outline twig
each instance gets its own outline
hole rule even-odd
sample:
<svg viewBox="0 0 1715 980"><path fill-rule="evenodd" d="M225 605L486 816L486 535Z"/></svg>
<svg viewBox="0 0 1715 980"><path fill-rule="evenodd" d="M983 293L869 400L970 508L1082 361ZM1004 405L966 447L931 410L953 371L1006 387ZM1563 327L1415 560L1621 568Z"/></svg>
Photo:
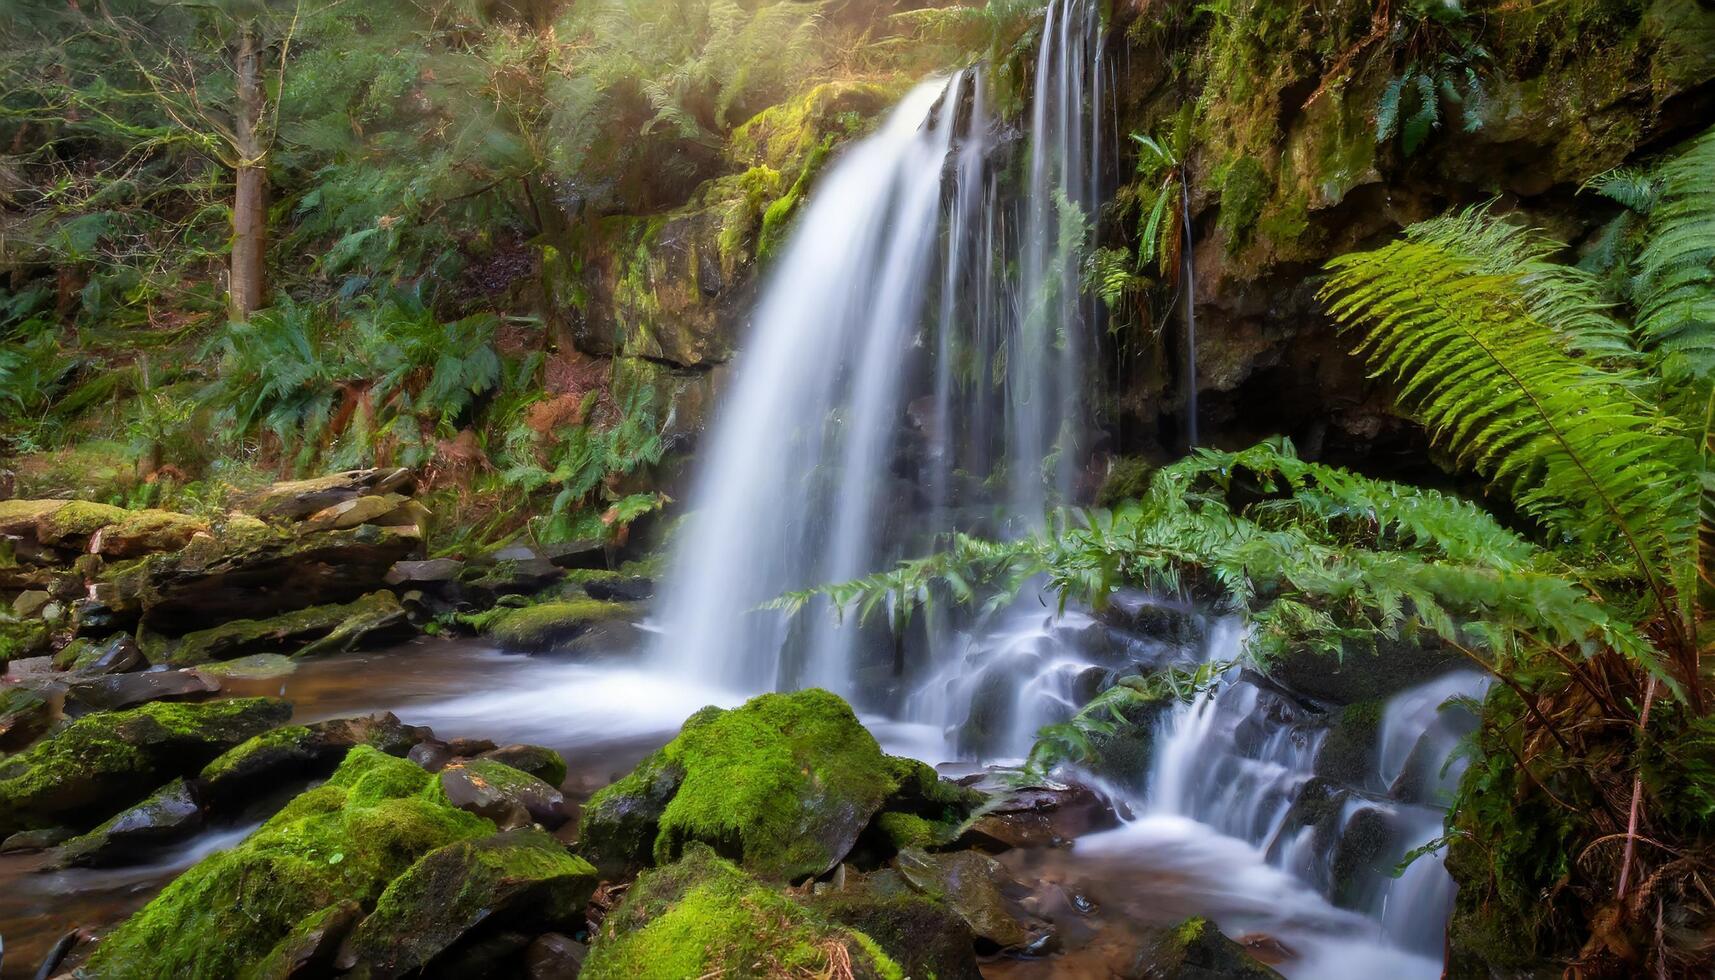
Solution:
<svg viewBox="0 0 1715 980"><path fill-rule="evenodd" d="M1622 902L1626 893L1634 850L1641 807L1642 773L1640 764L1634 774L1630 811L1626 835L1626 845L1623 853L1621 869L1616 892L1616 899ZM1658 680L1652 675L1647 690L1638 728L1641 737L1646 731Z"/></svg>

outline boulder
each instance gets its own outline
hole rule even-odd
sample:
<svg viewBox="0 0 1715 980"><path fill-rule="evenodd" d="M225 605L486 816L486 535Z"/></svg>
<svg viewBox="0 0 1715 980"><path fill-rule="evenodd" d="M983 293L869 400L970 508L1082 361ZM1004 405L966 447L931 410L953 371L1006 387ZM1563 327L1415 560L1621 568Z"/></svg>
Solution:
<svg viewBox="0 0 1715 980"><path fill-rule="evenodd" d="M91 539L90 550L110 558L128 558L161 551L176 551L186 546L195 535L208 533L210 527L206 521L188 515L162 510L149 509L129 512L117 521L100 529Z"/></svg>
<svg viewBox="0 0 1715 980"><path fill-rule="evenodd" d="M540 652L563 647L602 624L629 620L639 614L634 606L591 599L544 603L501 612L488 622L487 633L498 645L508 650Z"/></svg>
<svg viewBox="0 0 1715 980"><path fill-rule="evenodd" d="M196 665L255 653L293 651L303 656L352 650L369 643L381 643L401 638L410 632L405 611L391 591L377 591L349 603L313 606L263 619L237 619L173 639L159 641L150 651L153 660L176 665Z"/></svg>
<svg viewBox="0 0 1715 980"><path fill-rule="evenodd" d="M1051 925L1027 913L1018 902L1030 893L995 860L975 850L933 854L910 847L897 856L893 865L911 889L934 901L944 903L968 925L974 937L994 948L1021 953L1045 953L1056 947L1057 939Z"/></svg>
<svg viewBox="0 0 1715 980"><path fill-rule="evenodd" d="M91 596L116 616L138 617L155 634L182 634L237 619L261 619L310 606L350 602L377 589L394 563L412 557L421 549L421 536L415 528L389 528L366 524L352 529L299 533L270 527L252 519L239 517L214 526L209 536L198 536L180 552L155 554L108 567L91 588Z"/></svg>
<svg viewBox="0 0 1715 980"><path fill-rule="evenodd" d="M206 796L213 806L224 807L246 799L259 791L325 776L335 770L351 748L363 744L392 756L404 757L416 744L429 737L429 729L403 724L390 712L370 716L327 720L304 725L290 725L264 732L235 746L204 766L199 774Z"/></svg>
<svg viewBox="0 0 1715 980"><path fill-rule="evenodd" d="M39 852L58 845L75 836L76 832L68 827L50 827L34 830L22 831L9 835L0 844L0 854Z"/></svg>
<svg viewBox="0 0 1715 980"><path fill-rule="evenodd" d="M342 472L305 480L276 483L247 497L242 503L243 508L265 518L299 520L339 504L362 497L397 493L407 495L415 491L415 476L407 469L365 469Z"/></svg>
<svg viewBox="0 0 1715 980"><path fill-rule="evenodd" d="M50 633L47 623L39 619L15 620L0 618L0 664L42 655L50 651Z"/></svg>
<svg viewBox="0 0 1715 980"><path fill-rule="evenodd" d="M54 709L50 699L39 689L15 684L0 686L0 751L16 751L23 748L47 731L54 719Z"/></svg>
<svg viewBox="0 0 1715 980"><path fill-rule="evenodd" d="M962 845L996 853L1014 848L1051 847L1065 846L1078 837L1094 832L1113 828L1119 824L1119 815L1108 801L1088 787L1040 781L1035 785L1013 787L1001 795L967 826L958 841Z"/></svg>
<svg viewBox="0 0 1715 980"><path fill-rule="evenodd" d="M122 674L99 675L75 680L70 684L67 695L68 709L75 713L118 710L155 701L181 701L207 698L220 690L220 681L193 670L154 670Z"/></svg>
<svg viewBox="0 0 1715 980"><path fill-rule="evenodd" d="M946 905L913 891L895 869L885 868L867 875L847 874L843 876L843 887L820 889L806 904L830 921L860 931L871 938L912 977L934 977L938 980L978 980L982 977L975 950L975 937L964 921Z"/></svg>
<svg viewBox="0 0 1715 980"><path fill-rule="evenodd" d="M353 748L328 782L300 794L239 845L207 857L174 880L147 905L120 925L97 947L81 970L89 978L163 976L233 977L266 964L275 969L274 952L291 938L303 940L327 922L331 908L350 902L365 907L373 905L389 885L425 856L446 845L492 835L490 823L447 804L431 776L408 762L361 745Z"/></svg>
<svg viewBox="0 0 1715 980"><path fill-rule="evenodd" d="M0 500L0 536L13 537L28 537L33 541L38 520L51 515L66 506L71 501L56 499L32 500Z"/></svg>
<svg viewBox="0 0 1715 980"><path fill-rule="evenodd" d="M570 819L564 797L558 789L535 777L493 760L472 759L447 765L438 774L443 792L451 804L486 817L504 830L535 823L554 831Z"/></svg>
<svg viewBox="0 0 1715 980"><path fill-rule="evenodd" d="M620 602L639 602L652 598L655 590L653 581L649 578L614 574L584 581L582 586L586 594L597 600Z"/></svg>
<svg viewBox="0 0 1715 980"><path fill-rule="evenodd" d="M868 935L836 923L749 876L702 844L691 844L678 863L642 874L619 905L603 919L580 975L584 980L630 980L637 977L789 976L846 976L868 980L904 976L902 969Z"/></svg>
<svg viewBox="0 0 1715 980"><path fill-rule="evenodd" d="M291 705L275 698L246 698L189 704L157 702L127 711L103 712L86 716L21 753L0 761L0 835L53 826L91 827L174 776L190 776L224 750L287 720Z"/></svg>
<svg viewBox="0 0 1715 980"><path fill-rule="evenodd" d="M564 757L554 750L541 746L525 744L511 744L482 752L479 757L496 761L533 776L554 787L563 786L567 776L567 767Z"/></svg>
<svg viewBox="0 0 1715 980"><path fill-rule="evenodd" d="M312 913L299 922L265 957L245 972L245 980L308 980L330 975L341 944L362 918L364 912L355 902L343 901Z"/></svg>
<svg viewBox="0 0 1715 980"><path fill-rule="evenodd" d="M128 634L117 634L100 643L83 638L76 639L55 655L54 662L57 667L83 675L118 674L148 666L140 647Z"/></svg>
<svg viewBox="0 0 1715 980"><path fill-rule="evenodd" d="M141 802L110 819L89 832L65 842L54 864L60 867L80 866L93 867L126 863L143 858L162 845L185 839L203 826L203 812L195 786L178 777Z"/></svg>
<svg viewBox="0 0 1715 980"><path fill-rule="evenodd" d="M797 880L829 871L847 855L878 811L907 784L936 778L919 763L888 758L843 700L825 691L810 689L788 694L765 694L733 710L706 708L689 718L677 737L638 766L631 774L594 795L584 809L579 846L603 868L627 866L646 852L657 865L673 862L691 841L703 841L763 878Z"/></svg>
<svg viewBox="0 0 1715 980"><path fill-rule="evenodd" d="M531 980L577 980L588 955L588 946L562 934L549 932L537 937L525 952L525 975Z"/></svg>
<svg viewBox="0 0 1715 980"><path fill-rule="evenodd" d="M390 568L384 580L390 586L407 585L421 585L456 581L464 568L464 562L449 558L423 560L408 560L397 562Z"/></svg>
<svg viewBox="0 0 1715 980"><path fill-rule="evenodd" d="M597 886L596 870L547 833L533 828L520 828L481 839L454 842L424 856L389 885L376 902L375 908L348 938L336 962L346 969L359 965L370 977L383 978L412 974L430 965L436 958L475 933L506 929L537 933L552 929L568 931L580 926L584 908Z"/></svg>
<svg viewBox="0 0 1715 980"><path fill-rule="evenodd" d="M12 606L13 615L20 619L28 619L38 617L43 609L53 598L50 592L43 590L30 590L20 593L14 600Z"/></svg>
<svg viewBox="0 0 1715 980"><path fill-rule="evenodd" d="M1128 980L1283 980L1279 973L1251 956L1244 948L1226 936L1204 918L1190 918L1173 929L1159 931L1148 939L1123 975Z"/></svg>
<svg viewBox="0 0 1715 980"><path fill-rule="evenodd" d="M89 501L74 500L41 514L36 521L34 528L35 539L40 545L83 551L91 537L107 526L120 523L128 518L131 512L123 508Z"/></svg>

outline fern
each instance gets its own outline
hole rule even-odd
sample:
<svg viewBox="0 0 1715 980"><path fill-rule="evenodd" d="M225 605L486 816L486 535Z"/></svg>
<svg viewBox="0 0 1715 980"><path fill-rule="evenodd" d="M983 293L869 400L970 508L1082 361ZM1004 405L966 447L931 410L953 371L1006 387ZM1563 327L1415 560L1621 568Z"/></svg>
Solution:
<svg viewBox="0 0 1715 980"><path fill-rule="evenodd" d="M1714 127L1691 142L1690 146L1660 165L1653 175L1660 194L1648 211L1648 239L1638 259L1634 288L1638 330L1670 383L1693 381L1703 387L1715 376L1715 131Z"/></svg>

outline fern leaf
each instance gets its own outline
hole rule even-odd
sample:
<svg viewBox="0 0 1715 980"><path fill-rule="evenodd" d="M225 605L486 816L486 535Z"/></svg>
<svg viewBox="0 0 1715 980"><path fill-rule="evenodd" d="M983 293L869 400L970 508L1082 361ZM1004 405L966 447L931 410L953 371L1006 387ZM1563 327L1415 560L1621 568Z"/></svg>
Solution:
<svg viewBox="0 0 1715 980"><path fill-rule="evenodd" d="M1649 214L1648 238L1639 258L1634 290L1638 328L1669 382L1694 381L1701 385L1715 379L1715 131L1714 127L1695 139L1687 149L1663 163L1655 172L1661 195ZM1701 409L1701 391L1691 400Z"/></svg>

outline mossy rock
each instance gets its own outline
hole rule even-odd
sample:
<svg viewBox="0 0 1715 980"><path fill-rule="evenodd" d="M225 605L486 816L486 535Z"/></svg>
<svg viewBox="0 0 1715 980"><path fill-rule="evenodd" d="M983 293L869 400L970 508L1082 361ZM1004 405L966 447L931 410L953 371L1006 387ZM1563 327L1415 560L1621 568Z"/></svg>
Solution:
<svg viewBox="0 0 1715 980"><path fill-rule="evenodd" d="M381 589L349 603L317 605L263 619L237 619L152 645L149 651L151 661L178 666L191 666L258 653L294 651L301 657L350 650L369 642L401 636L407 627L406 612L392 593Z"/></svg>
<svg viewBox="0 0 1715 980"><path fill-rule="evenodd" d="M1254 958L1240 945L1224 935L1211 923L1200 917L1186 920L1175 928L1159 932L1147 942L1136 958L1128 975L1145 976L1162 980L1284 980L1278 972Z"/></svg>
<svg viewBox="0 0 1715 980"><path fill-rule="evenodd" d="M182 778L176 778L141 802L125 810L88 833L66 841L55 863L59 866L101 866L126 863L146 856L158 847L184 839L203 826L203 815L197 788Z"/></svg>
<svg viewBox="0 0 1715 980"><path fill-rule="evenodd" d="M131 710L90 714L23 752L0 762L0 837L21 830L61 825L88 828L176 775L191 775L227 748L287 720L292 710L287 702L269 698L246 698L197 703L153 703Z"/></svg>
<svg viewBox="0 0 1715 980"><path fill-rule="evenodd" d="M427 854L391 883L381 895L372 913L356 928L341 955L341 962L358 966L374 977L396 977L423 969L460 941L474 941L473 931L502 928L530 933L577 928L598 881L594 867L568 852L564 844L538 828L521 828L478 840L459 841Z"/></svg>
<svg viewBox="0 0 1715 980"><path fill-rule="evenodd" d="M188 515L157 509L130 511L117 521L100 529L99 542L92 542L92 547L104 556L121 558L134 557L153 552L177 550L184 547L197 533L208 533L208 522Z"/></svg>
<svg viewBox="0 0 1715 980"><path fill-rule="evenodd" d="M870 936L835 923L751 877L703 845L692 844L677 864L644 873L630 888L623 902L604 919L580 975L586 980L630 980L637 977L696 977L719 976L787 977L834 975L840 963L849 963L850 977L902 980L907 974Z"/></svg>
<svg viewBox="0 0 1715 980"><path fill-rule="evenodd" d="M509 744L482 753L481 758L496 761L533 776L554 787L561 787L566 781L568 769L565 759L559 752L543 746L526 744Z"/></svg>
<svg viewBox="0 0 1715 980"><path fill-rule="evenodd" d="M297 781L323 777L335 770L350 749L362 744L396 757L405 757L412 747L431 735L426 728L404 725L391 712L371 716L328 720L305 725L289 725L264 732L224 752L201 770L199 777L212 804L221 805L245 799L253 793Z"/></svg>
<svg viewBox="0 0 1715 980"><path fill-rule="evenodd" d="M70 501L59 499L10 499L0 501L0 536L20 537L33 536L38 520L45 518L67 505Z"/></svg>
<svg viewBox="0 0 1715 980"><path fill-rule="evenodd" d="M121 507L81 500L74 500L41 516L37 521L35 527L37 541L44 545L58 545L79 544L103 528L120 523L130 516L131 512Z"/></svg>
<svg viewBox="0 0 1715 980"><path fill-rule="evenodd" d="M342 901L306 916L261 960L247 967L241 975L242 980L293 980L330 975L334 972L334 962L344 939L363 917L363 909L356 902Z"/></svg>
<svg viewBox="0 0 1715 980"><path fill-rule="evenodd" d="M0 688L0 751L15 751L22 748L47 731L52 722L54 714L53 706L43 692L20 685L7 685Z"/></svg>
<svg viewBox="0 0 1715 980"><path fill-rule="evenodd" d="M600 623L628 620L638 614L635 606L592 599L577 599L567 601L549 602L503 611L487 621L486 632L498 644L507 650L530 651L547 651L576 638Z"/></svg>
<svg viewBox="0 0 1715 980"><path fill-rule="evenodd" d="M493 824L448 805L431 775L411 763L362 745L350 751L336 773L323 785L299 795L234 849L209 856L183 874L100 944L82 970L87 977L234 976L265 963L276 947L307 920L346 900L372 908L386 887L425 855L455 842L490 836Z"/></svg>
<svg viewBox="0 0 1715 980"><path fill-rule="evenodd" d="M1139 456L1114 457L1109 461L1107 473L1096 495L1095 506L1111 509L1124 501L1141 499L1147 491L1156 468L1149 460Z"/></svg>
<svg viewBox="0 0 1715 980"><path fill-rule="evenodd" d="M558 789L533 776L491 759L476 758L452 763L438 773L444 795L455 805L485 817L505 830L536 823L553 831L570 820L564 797Z"/></svg>
<svg viewBox="0 0 1715 980"><path fill-rule="evenodd" d="M977 851L930 853L915 847L900 851L893 865L912 890L931 900L943 903L968 926L973 935L999 949L1028 953L1043 953L1051 950L1058 941L1050 925L1027 913L1019 902L1027 893L994 858Z"/></svg>
<svg viewBox="0 0 1715 980"><path fill-rule="evenodd" d="M1366 700L1346 706L1333 713L1331 725L1314 761L1313 768L1316 775L1353 787L1362 787L1374 765L1383 710L1382 701Z"/></svg>
<svg viewBox="0 0 1715 980"><path fill-rule="evenodd" d="M709 707L689 718L677 737L620 781L596 793L585 807L580 844L604 869L642 856L644 842L649 841L649 857L656 865L674 862L690 842L701 841L764 878L795 880L829 871L849 852L876 813L908 783L922 781L921 763L903 763L886 756L844 701L826 691L811 689L789 694L765 694L732 711Z"/></svg>
<svg viewBox="0 0 1715 980"><path fill-rule="evenodd" d="M0 669L8 661L47 654L50 647L50 631L46 623L40 619L18 620L0 619Z"/></svg>
<svg viewBox="0 0 1715 980"><path fill-rule="evenodd" d="M893 869L883 869L867 876L848 875L845 889L822 892L806 900L810 908L830 921L869 935L911 977L933 977L937 980L978 980L982 977L975 951L975 937L962 919L945 904L913 892Z"/></svg>

